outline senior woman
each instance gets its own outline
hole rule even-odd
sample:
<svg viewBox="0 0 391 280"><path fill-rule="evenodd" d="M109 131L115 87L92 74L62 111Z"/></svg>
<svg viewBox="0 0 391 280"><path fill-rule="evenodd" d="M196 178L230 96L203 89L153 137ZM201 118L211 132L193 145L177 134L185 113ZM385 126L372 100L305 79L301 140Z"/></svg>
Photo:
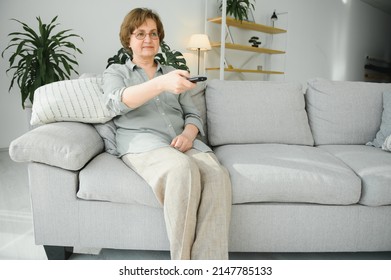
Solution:
<svg viewBox="0 0 391 280"><path fill-rule="evenodd" d="M199 133L203 134L202 121L198 112L192 102L189 90L194 88L195 84L186 79L189 75L188 71L176 70L169 66L160 65L154 58L164 37L164 29L158 14L147 8L136 8L129 12L124 19L120 31L120 39L123 46L133 57L125 65L113 64L104 73L104 97L108 108L116 113L114 120L117 127L116 139L118 151L124 163L140 175L150 186L163 208L166 228L170 244L171 259L228 259L228 233L231 209L231 183L226 169L220 165L210 148L196 138Z"/></svg>

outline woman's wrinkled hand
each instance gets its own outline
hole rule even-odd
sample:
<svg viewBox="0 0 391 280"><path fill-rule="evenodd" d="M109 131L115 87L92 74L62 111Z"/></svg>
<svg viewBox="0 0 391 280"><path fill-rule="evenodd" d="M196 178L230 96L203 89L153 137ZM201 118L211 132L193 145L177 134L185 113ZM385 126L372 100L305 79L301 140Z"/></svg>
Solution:
<svg viewBox="0 0 391 280"><path fill-rule="evenodd" d="M184 153L191 149L193 146L193 140L185 135L183 134L181 134L177 136L172 140L171 145L174 148Z"/></svg>
<svg viewBox="0 0 391 280"><path fill-rule="evenodd" d="M164 91L167 91L176 94L180 94L196 87L196 84L189 81L186 78L190 76L188 72L184 70L174 70L164 75L157 77L160 81Z"/></svg>

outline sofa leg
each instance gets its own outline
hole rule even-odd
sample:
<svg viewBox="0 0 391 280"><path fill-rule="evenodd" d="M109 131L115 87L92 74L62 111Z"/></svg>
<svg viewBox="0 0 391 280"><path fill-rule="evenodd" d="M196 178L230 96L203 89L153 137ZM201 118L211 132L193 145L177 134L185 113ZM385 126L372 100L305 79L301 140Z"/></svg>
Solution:
<svg viewBox="0 0 391 280"><path fill-rule="evenodd" d="M44 247L48 260L67 260L72 255L73 251L73 247L52 246L45 245L44 246Z"/></svg>

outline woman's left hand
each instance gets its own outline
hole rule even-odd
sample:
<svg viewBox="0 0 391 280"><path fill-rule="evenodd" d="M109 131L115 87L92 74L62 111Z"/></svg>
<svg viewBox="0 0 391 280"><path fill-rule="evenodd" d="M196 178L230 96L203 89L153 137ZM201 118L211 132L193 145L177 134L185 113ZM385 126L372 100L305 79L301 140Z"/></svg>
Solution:
<svg viewBox="0 0 391 280"><path fill-rule="evenodd" d="M171 146L180 151L184 153L191 149L193 145L193 140L183 134L180 134L173 139L171 143Z"/></svg>

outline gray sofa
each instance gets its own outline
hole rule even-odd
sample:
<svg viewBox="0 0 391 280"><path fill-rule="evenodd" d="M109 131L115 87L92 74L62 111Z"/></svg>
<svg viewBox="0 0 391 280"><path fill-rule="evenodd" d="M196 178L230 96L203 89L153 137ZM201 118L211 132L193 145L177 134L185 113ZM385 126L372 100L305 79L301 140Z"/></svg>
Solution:
<svg viewBox="0 0 391 280"><path fill-rule="evenodd" d="M390 129L385 118L385 97L391 89L391 85L359 82L337 82L314 78L307 83L305 95L301 84L292 82L211 81L192 96L204 119L209 142L221 162L230 172L233 190L233 204L229 247L231 252L332 252L391 251L391 153L381 149L381 134ZM29 178L36 244L45 245L49 258L66 257L55 254L67 252L66 247L81 247L150 250L169 250L162 210L145 182L116 157L113 150L113 132L110 122L105 125L94 125L78 122L57 122L40 126L11 142L10 155L16 161L28 161Z"/></svg>

